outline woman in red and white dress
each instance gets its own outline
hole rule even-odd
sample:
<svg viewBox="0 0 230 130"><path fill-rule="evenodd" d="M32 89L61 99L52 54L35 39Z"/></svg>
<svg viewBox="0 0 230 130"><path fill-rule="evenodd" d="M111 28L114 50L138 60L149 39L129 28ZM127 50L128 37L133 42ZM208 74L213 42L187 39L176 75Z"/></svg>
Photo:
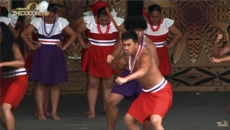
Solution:
<svg viewBox="0 0 230 130"><path fill-rule="evenodd" d="M104 103L107 99L111 91L113 82L114 80L114 76L120 71L112 70L111 68L107 63L106 59L108 54L112 53L115 48L114 45L118 34L117 30L112 22L105 9L108 5L104 2L100 1L95 4L96 5L91 6L91 9L94 15L95 16L85 16L79 19L82 21L76 29L76 32L78 36L78 41L81 45L83 49L82 52L82 72L87 72L88 76L87 90L88 106L88 111L84 114L88 114L88 118L95 118L95 107L97 96L97 91L100 84L102 85L101 90L101 94L103 102L103 108L105 112L105 103ZM116 17L113 18L121 30L123 30L123 19ZM88 41L84 40L82 36L85 32L87 37Z"/></svg>
<svg viewBox="0 0 230 130"><path fill-rule="evenodd" d="M143 15L148 19L147 21L148 25L147 29L144 32L144 34L151 39L154 43L157 49L157 51L159 62L159 70L160 70L162 75L164 76L169 74L171 73L171 69L169 57L168 49L172 48L177 42L181 39L182 35L181 31L174 25L174 20L167 18L162 18L161 15L161 7L158 5L152 5L148 7L147 12L145 8L142 11ZM169 44L166 42L168 35L169 32L173 34L173 38L171 42Z"/></svg>

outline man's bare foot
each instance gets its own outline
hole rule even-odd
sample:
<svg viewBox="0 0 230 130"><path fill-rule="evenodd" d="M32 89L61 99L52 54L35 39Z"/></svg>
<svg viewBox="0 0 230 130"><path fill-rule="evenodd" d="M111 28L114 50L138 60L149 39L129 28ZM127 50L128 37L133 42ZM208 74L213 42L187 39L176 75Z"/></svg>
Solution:
<svg viewBox="0 0 230 130"><path fill-rule="evenodd" d="M45 118L44 114L39 114L38 116L38 120L46 120L46 116Z"/></svg>
<svg viewBox="0 0 230 130"><path fill-rule="evenodd" d="M45 114L45 116L52 116L52 114L48 111L44 112Z"/></svg>
<svg viewBox="0 0 230 130"><path fill-rule="evenodd" d="M85 115L89 115L90 113L88 109L86 112L84 112Z"/></svg>
<svg viewBox="0 0 230 130"><path fill-rule="evenodd" d="M90 119L94 119L95 117L95 113L91 113L89 114L88 114L87 118Z"/></svg>
<svg viewBox="0 0 230 130"><path fill-rule="evenodd" d="M60 120L61 118L56 115L58 114L51 114L53 119L56 120Z"/></svg>

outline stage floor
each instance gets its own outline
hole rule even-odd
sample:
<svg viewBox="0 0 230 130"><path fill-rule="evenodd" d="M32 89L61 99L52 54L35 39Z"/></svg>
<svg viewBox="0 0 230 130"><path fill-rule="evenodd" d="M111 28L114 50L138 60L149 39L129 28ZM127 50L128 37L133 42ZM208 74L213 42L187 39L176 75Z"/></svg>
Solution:
<svg viewBox="0 0 230 130"><path fill-rule="evenodd" d="M230 98L230 92L201 92L201 95L197 95L196 92L174 92L173 99L173 104L172 106L166 115L163 124L165 130L229 130L230 126L224 127L218 127L217 122L225 121L230 122L230 116L227 110ZM98 98L96 109L97 114L95 119L87 119L83 112L87 109L87 104L86 95L82 94L80 95L61 95L58 109L58 113L61 118L61 121L55 121L48 117L46 121L39 121L34 115L35 109L32 95L26 95L21 103L18 107L14 112L16 120L16 130L106 130L106 115L102 113L102 104L100 98ZM123 118L129 107L131 102L123 100L119 107L119 115L116 127L117 130L125 130L127 129L124 123ZM100 95L97 96L100 97Z"/></svg>

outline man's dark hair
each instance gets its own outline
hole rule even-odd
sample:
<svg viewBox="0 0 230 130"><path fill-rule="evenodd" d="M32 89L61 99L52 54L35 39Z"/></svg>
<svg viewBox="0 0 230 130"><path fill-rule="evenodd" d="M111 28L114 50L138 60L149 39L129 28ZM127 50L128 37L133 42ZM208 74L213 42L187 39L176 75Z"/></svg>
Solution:
<svg viewBox="0 0 230 130"><path fill-rule="evenodd" d="M99 18L100 16L101 15L107 16L108 14L105 9L105 7L102 8L101 7L98 11L98 14L97 14Z"/></svg>
<svg viewBox="0 0 230 130"><path fill-rule="evenodd" d="M148 7L149 13L151 13L153 11L159 11L161 14L161 10L162 10L160 6L155 4L153 5L152 5Z"/></svg>
<svg viewBox="0 0 230 130"><path fill-rule="evenodd" d="M138 29L145 30L147 29L147 22L144 18L143 16L138 16L136 17L129 17L125 20L124 25L125 29L128 30L134 30Z"/></svg>
<svg viewBox="0 0 230 130"><path fill-rule="evenodd" d="M127 40L132 39L133 42L136 43L138 42L138 38L136 32L132 31L127 31L124 33L123 34L121 38L122 42L123 40Z"/></svg>
<svg viewBox="0 0 230 130"><path fill-rule="evenodd" d="M2 30L2 35L1 37L3 38L1 43L0 44L1 52L1 56L0 58L1 62L13 61L14 59L13 47L14 41L14 37L8 26L5 23L1 22L0 21L1 32ZM3 67L2 70L5 71L7 70L5 69L9 70L6 68L12 68L10 67Z"/></svg>
<svg viewBox="0 0 230 130"><path fill-rule="evenodd" d="M8 17L8 12L7 8L6 8L2 6L0 8L0 16Z"/></svg>
<svg viewBox="0 0 230 130"><path fill-rule="evenodd" d="M55 4L51 3L51 5L50 3L47 10L51 13L55 13L56 14L57 13L57 9Z"/></svg>

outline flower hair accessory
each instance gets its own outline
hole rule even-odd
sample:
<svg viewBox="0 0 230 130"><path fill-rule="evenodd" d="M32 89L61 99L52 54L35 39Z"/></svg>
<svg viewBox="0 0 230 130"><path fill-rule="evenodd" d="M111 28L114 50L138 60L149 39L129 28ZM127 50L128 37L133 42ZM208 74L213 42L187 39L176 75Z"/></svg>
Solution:
<svg viewBox="0 0 230 130"><path fill-rule="evenodd" d="M97 3L96 1L96 4L91 6L90 8L95 16L96 15L98 14L98 10L104 7L107 7L107 4L106 3L102 1L98 1Z"/></svg>
<svg viewBox="0 0 230 130"><path fill-rule="evenodd" d="M145 8L143 8L142 13L146 18L149 18L149 13L148 15L149 11L149 10Z"/></svg>

